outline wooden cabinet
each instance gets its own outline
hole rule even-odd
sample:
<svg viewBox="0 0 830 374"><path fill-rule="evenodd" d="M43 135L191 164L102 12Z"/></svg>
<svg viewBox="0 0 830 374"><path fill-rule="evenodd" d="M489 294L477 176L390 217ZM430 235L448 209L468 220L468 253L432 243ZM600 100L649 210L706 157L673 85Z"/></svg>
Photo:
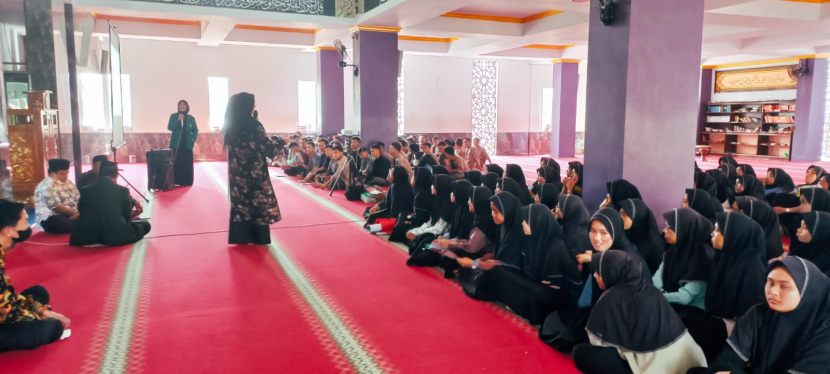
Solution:
<svg viewBox="0 0 830 374"><path fill-rule="evenodd" d="M697 144L710 145L712 154L728 154L789 159L791 155L792 134L795 128L795 101L766 101L764 102L731 102L727 103L711 102L707 105L704 115L704 131L700 132Z"/></svg>
<svg viewBox="0 0 830 374"><path fill-rule="evenodd" d="M35 188L47 175L46 171L49 158L58 158L60 154L59 150L58 111L50 108L50 99L51 91L28 92L28 109L7 109L9 140L9 154L11 165L11 175L13 195L14 200L24 202L28 207L33 207L33 197Z"/></svg>

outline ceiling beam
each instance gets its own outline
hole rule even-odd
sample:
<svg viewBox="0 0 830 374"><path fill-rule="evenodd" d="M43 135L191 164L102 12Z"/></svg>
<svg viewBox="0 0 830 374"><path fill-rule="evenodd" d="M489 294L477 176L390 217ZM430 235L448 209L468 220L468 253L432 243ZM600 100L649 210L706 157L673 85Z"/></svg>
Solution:
<svg viewBox="0 0 830 374"><path fill-rule="evenodd" d="M199 46L218 47L225 39L234 28L235 24L232 22L218 20L212 21L203 21L201 25L201 38L198 44Z"/></svg>
<svg viewBox="0 0 830 374"><path fill-rule="evenodd" d="M358 17L356 24L360 25L394 27L408 28L439 17L443 14L448 13L460 8L476 3L479 0L390 0L385 3Z"/></svg>

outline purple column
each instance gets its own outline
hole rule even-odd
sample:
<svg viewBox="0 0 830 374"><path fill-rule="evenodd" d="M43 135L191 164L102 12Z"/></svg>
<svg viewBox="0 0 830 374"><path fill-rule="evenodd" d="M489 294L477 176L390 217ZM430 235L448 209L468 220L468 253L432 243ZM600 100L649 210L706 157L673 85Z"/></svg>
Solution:
<svg viewBox="0 0 830 374"><path fill-rule="evenodd" d="M398 51L398 39L397 28L394 32L359 30L355 31L354 50L354 59L359 68L359 75L354 81L354 123L360 131L365 144L372 144L379 141L384 142L387 146L397 139L397 83L399 58Z"/></svg>
<svg viewBox="0 0 830 374"><path fill-rule="evenodd" d="M553 118L551 124L551 142L550 149L551 157L575 157L576 125L577 93L579 82L578 65L580 60L554 60L553 71Z"/></svg>
<svg viewBox="0 0 830 374"><path fill-rule="evenodd" d="M694 144L698 118L701 52L704 0L617 0L614 24L606 27L600 21L599 2L591 2L589 27L585 157L583 195L589 210L595 209L606 195L606 182L623 177L638 186L645 201L659 218L663 212L680 205L685 189L693 186Z"/></svg>
<svg viewBox="0 0 830 374"><path fill-rule="evenodd" d="M802 67L805 63L808 69L807 74L798 78L796 102L795 122L791 150L791 161L820 161L822 154L822 145L825 134L824 129L826 98L828 86L828 58L810 58L801 60Z"/></svg>
<svg viewBox="0 0 830 374"><path fill-rule="evenodd" d="M702 143L702 137L700 136L700 132L704 131L707 115L705 114L708 103L710 102L713 91L713 69L705 69L701 69L700 92L700 105L698 115L698 120L697 133L695 134L696 144Z"/></svg>
<svg viewBox="0 0 830 374"><path fill-rule="evenodd" d="M326 136L338 133L344 128L345 119L344 100L344 77L343 68L339 67L340 58L339 54L334 48L321 47L317 47L317 97L317 110L320 123L320 134Z"/></svg>

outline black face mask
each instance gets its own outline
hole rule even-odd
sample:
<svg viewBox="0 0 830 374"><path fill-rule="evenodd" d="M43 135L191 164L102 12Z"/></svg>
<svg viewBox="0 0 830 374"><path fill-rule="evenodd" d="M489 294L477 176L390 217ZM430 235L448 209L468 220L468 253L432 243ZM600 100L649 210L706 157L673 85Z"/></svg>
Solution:
<svg viewBox="0 0 830 374"><path fill-rule="evenodd" d="M30 227L25 230L19 231L18 232L19 237L18 238L14 238L12 239L14 243L24 242L24 241L28 240L32 233L32 228Z"/></svg>

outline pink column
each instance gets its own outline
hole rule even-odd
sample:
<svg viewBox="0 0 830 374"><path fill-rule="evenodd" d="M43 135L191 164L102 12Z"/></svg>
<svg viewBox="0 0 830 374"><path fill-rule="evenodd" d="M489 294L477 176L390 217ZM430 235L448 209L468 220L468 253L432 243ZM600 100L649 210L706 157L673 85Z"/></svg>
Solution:
<svg viewBox="0 0 830 374"><path fill-rule="evenodd" d="M344 103L344 74L343 69L338 65L341 60L338 52L332 47L315 47L317 56L317 110L320 123L320 134L326 136L338 133L344 128L345 118Z"/></svg>
<svg viewBox="0 0 830 374"><path fill-rule="evenodd" d="M354 32L354 59L359 68L359 75L354 82L354 123L360 130L365 146L380 141L384 142L387 146L397 139L397 81L399 65L398 40L398 33L399 29L375 27L367 28L359 25Z"/></svg>
<svg viewBox="0 0 830 374"><path fill-rule="evenodd" d="M551 124L551 142L550 149L551 157L559 157L566 158L575 156L576 128L577 94L579 82L578 66L579 60L558 59L553 61L553 118Z"/></svg>

